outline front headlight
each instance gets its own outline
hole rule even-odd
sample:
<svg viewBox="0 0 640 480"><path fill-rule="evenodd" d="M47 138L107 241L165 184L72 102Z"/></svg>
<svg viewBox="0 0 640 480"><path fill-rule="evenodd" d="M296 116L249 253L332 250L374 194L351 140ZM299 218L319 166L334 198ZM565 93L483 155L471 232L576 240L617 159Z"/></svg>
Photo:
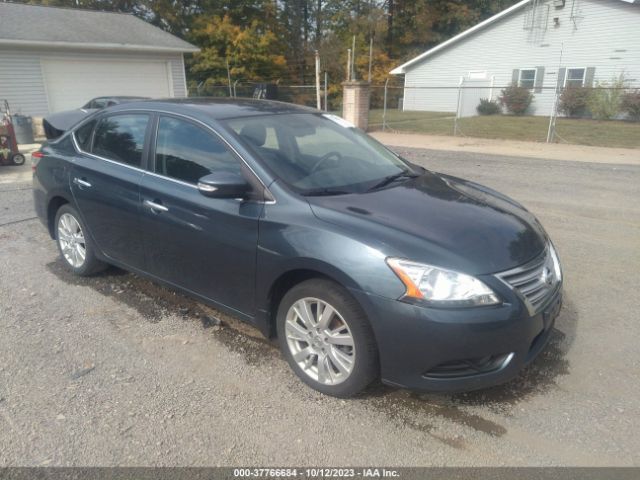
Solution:
<svg viewBox="0 0 640 480"><path fill-rule="evenodd" d="M428 265L397 258L387 258L386 262L407 288L404 297L422 301L437 307L466 307L494 305L500 303L498 296L484 283L476 278L465 274Z"/></svg>
<svg viewBox="0 0 640 480"><path fill-rule="evenodd" d="M558 255L553 245L551 243L549 244L550 248L550 253L553 263L554 273L557 280L559 283L562 279L562 271Z"/></svg>

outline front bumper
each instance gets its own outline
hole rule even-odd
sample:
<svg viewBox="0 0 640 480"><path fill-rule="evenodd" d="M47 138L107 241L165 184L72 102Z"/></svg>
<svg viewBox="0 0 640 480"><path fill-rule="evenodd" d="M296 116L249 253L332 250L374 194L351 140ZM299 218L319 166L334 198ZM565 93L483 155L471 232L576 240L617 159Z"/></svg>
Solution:
<svg viewBox="0 0 640 480"><path fill-rule="evenodd" d="M417 390L440 392L453 392L475 390L503 383L513 378L543 350L549 339L551 331L562 304L562 289L560 285L557 290L547 298L538 314L531 316L521 302L504 303L495 307L450 310L427 308L358 291L351 291L365 309L372 324L379 348L382 382L392 385Z"/></svg>

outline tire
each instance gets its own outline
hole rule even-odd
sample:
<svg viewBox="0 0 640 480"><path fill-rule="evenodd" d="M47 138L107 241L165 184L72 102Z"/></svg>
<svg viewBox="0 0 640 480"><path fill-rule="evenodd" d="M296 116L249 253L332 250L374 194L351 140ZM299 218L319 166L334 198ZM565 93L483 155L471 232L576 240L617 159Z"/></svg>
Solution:
<svg viewBox="0 0 640 480"><path fill-rule="evenodd" d="M54 228L56 243L65 267L73 273L80 276L88 276L105 269L107 265L99 260L95 255L95 248L89 237L87 229L75 208L68 204L63 204L56 213ZM84 252L84 258L82 258L81 252Z"/></svg>
<svg viewBox="0 0 640 480"><path fill-rule="evenodd" d="M345 398L358 394L379 377L379 365L377 345L369 322L364 312L356 300L341 286L331 281L323 279L311 279L298 284L285 294L279 305L277 316L277 330L280 347L289 364L298 377L310 387L320 392L334 397ZM304 321L304 316L311 318L311 322ZM326 310L328 305L334 311ZM326 316L322 316L326 312L331 312Z"/></svg>
<svg viewBox="0 0 640 480"><path fill-rule="evenodd" d="M24 165L25 161L25 156L21 154L18 153L18 154L13 155L12 159L12 163L15 165Z"/></svg>

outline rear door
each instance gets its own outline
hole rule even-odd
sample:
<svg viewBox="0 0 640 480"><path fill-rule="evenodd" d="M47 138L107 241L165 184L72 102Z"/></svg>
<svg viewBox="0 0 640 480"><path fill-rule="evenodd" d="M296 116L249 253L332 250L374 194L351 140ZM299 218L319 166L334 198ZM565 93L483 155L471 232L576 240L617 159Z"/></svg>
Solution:
<svg viewBox="0 0 640 480"><path fill-rule="evenodd" d="M262 202L209 198L202 195L196 187L198 179L216 170L241 171L247 175L242 162L215 133L199 124L183 118L164 115L158 118L157 131L150 161L150 173L143 178L141 188L141 228L144 234L147 257L147 271L160 278L197 294L246 314L254 313L255 268L258 236L258 220L264 206Z"/></svg>
<svg viewBox="0 0 640 480"><path fill-rule="evenodd" d="M76 143L82 153L74 159L70 178L73 195L82 217L89 229L91 235L100 250L108 257L127 266L140 269L144 269L144 255L139 221L140 195L140 183L144 173L145 159L145 146L148 142L148 135L150 115L145 113L119 113L104 116L85 125L75 132Z"/></svg>

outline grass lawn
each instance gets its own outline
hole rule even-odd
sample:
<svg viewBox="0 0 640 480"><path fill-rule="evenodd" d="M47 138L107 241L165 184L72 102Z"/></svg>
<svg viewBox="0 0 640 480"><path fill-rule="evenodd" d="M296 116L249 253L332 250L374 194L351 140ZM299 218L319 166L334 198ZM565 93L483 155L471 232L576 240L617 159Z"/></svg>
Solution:
<svg viewBox="0 0 640 480"><path fill-rule="evenodd" d="M559 136L558 142L596 146L635 148L640 148L640 122L612 121L600 121L585 119L572 119L558 118L556 129ZM479 116L460 119L458 125L462 135L473 137L545 142L549 124L549 117L494 115L496 116ZM442 135L453 135L454 127L454 114L438 112L404 112L396 110L387 110L387 126L390 131L409 132ZM382 130L382 110L371 110L369 120L371 130Z"/></svg>

